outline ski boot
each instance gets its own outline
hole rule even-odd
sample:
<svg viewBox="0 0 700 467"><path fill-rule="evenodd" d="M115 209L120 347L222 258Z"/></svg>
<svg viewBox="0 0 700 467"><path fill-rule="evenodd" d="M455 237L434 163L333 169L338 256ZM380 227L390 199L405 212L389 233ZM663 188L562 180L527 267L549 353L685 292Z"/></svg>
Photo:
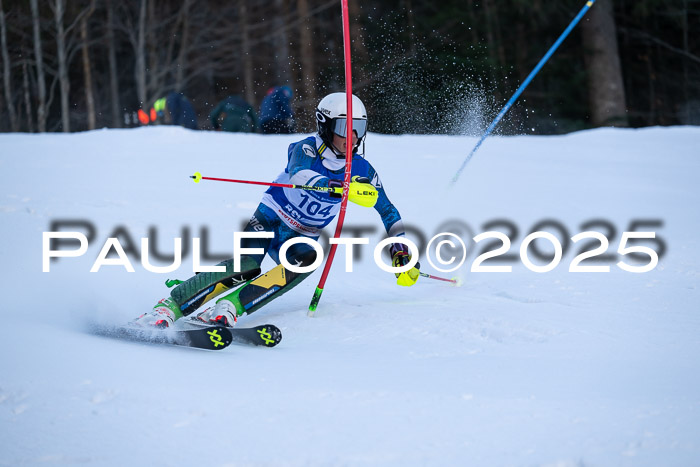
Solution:
<svg viewBox="0 0 700 467"><path fill-rule="evenodd" d="M207 308L207 309L197 315L196 319L201 322L214 325L222 325L228 327L233 327L237 322L237 315L238 315L236 306L229 300L224 298L219 300L214 307Z"/></svg>
<svg viewBox="0 0 700 467"><path fill-rule="evenodd" d="M140 316L133 321L132 324L143 327L152 327L164 329L170 327L175 321L183 316L179 306L172 298L168 297L161 300L155 305L151 311Z"/></svg>

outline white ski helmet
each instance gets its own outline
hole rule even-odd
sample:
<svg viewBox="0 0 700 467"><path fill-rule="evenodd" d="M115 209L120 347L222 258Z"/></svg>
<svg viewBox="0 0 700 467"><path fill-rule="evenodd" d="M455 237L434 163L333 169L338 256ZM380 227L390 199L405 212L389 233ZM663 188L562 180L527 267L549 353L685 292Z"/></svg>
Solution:
<svg viewBox="0 0 700 467"><path fill-rule="evenodd" d="M346 93L339 92L327 95L319 102L316 113L316 117L319 135L326 145L334 151L337 155L341 156L332 145L333 134L343 137L346 137L347 111ZM365 106L357 96L352 95L352 121L353 131L358 135L358 140L353 152L362 143L366 135L367 129L367 114Z"/></svg>

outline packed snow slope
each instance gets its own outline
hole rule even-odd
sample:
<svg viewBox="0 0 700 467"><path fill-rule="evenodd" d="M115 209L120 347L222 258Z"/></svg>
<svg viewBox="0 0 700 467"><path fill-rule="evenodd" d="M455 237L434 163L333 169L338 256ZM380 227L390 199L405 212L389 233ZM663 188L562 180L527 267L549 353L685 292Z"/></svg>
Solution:
<svg viewBox="0 0 700 467"><path fill-rule="evenodd" d="M451 189L448 183L475 141L473 137L368 135L366 153L416 241L446 230L459 235L470 249L458 272L439 273L421 252L421 270L431 274L462 277L461 288L422 277L414 287L400 287L373 263L372 251L385 232L375 211L350 204L346 221L351 235L369 237L352 272L344 272L344 252L339 250L315 318L305 313L322 271L256 313L239 319L239 326L274 323L284 331L280 346L270 349L234 345L220 352L134 343L91 335L87 323L125 323L168 294L165 278L188 278L192 273L192 236L207 240L204 265L233 253L233 234L253 213L264 187L216 182L192 183L191 175L270 181L285 167L287 146L304 135L272 136L195 132L169 126L131 130L106 130L75 134L0 134L0 253L2 296L0 335L0 465L435 465L684 466L700 464L700 185L700 128L603 129L553 137L490 137ZM549 231L567 245L559 265L547 273L528 270L519 256L521 241L533 230ZM51 261L50 272L42 272L42 231L83 231L91 241L84 256ZM477 244L471 238L490 229L505 233L511 241L508 261L486 260L481 266L512 266L512 272L471 272L471 266L491 238ZM640 267L651 258L642 254L637 262L618 252L623 231L655 231L656 239L636 241L661 255L658 265L646 274L623 271L617 261ZM172 256L175 237L181 237L186 254L178 271L162 275L145 270L139 257L141 237L148 237L161 255ZM589 266L609 266L609 272L569 272L574 256L601 244L586 238L575 244L569 238L591 229L610 238L604 261L580 263ZM135 272L118 265L103 265L95 274L89 271L109 237L118 237ZM554 251L548 240L537 240L527 251L536 266L548 263L532 253ZM443 257L456 250L442 246Z"/></svg>

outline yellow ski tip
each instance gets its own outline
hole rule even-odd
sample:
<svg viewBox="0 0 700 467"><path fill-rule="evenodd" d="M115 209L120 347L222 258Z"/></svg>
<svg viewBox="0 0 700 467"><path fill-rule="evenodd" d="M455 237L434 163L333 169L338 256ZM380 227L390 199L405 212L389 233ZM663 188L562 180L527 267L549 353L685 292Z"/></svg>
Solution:
<svg viewBox="0 0 700 467"><path fill-rule="evenodd" d="M202 177L202 176L200 172L195 172L195 174L189 177L192 178L193 178L195 183L199 183L201 181Z"/></svg>

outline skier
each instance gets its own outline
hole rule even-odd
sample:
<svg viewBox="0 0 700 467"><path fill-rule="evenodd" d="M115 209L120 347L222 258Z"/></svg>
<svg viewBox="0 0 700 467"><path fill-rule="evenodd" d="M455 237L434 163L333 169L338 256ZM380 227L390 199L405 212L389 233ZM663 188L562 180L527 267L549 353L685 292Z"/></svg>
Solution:
<svg viewBox="0 0 700 467"><path fill-rule="evenodd" d="M171 291L170 297L160 300L151 311L137 318L134 323L141 326L168 327L181 317L190 315L206 302L218 296L217 304L199 313L195 318L206 323L233 326L241 315L251 313L290 290L311 274L289 271L279 262L279 250L288 239L303 236L318 239L321 230L333 220L340 210L341 194L276 187L271 187L266 191L260 204L244 230L246 232L274 232L274 238L244 238L241 243L242 248L260 248L264 253L241 255L240 270L234 270L234 260L230 259L218 264L226 268L225 272L202 272L181 283ZM274 182L337 188L343 188L346 151L346 93L332 93L321 100L316 111L318 133L288 146L288 165ZM378 211L389 237L401 237L405 235L399 212L389 200L377 173L368 161L356 152L366 137L367 117L365 107L359 98L352 95L353 116L352 179L349 200L364 206L372 206ZM307 243L297 243L289 248L286 255L289 263L304 267L313 264L316 259L316 251ZM409 248L400 242L390 246L393 267L405 266L410 260ZM398 285L412 286L419 276L419 263L406 272L396 274ZM262 275L260 267L266 253L279 265Z"/></svg>
<svg viewBox="0 0 700 467"><path fill-rule="evenodd" d="M263 134L289 134L294 132L294 114L290 102L293 96L292 89L288 86L278 86L269 89L261 104L260 117L260 126Z"/></svg>
<svg viewBox="0 0 700 467"><path fill-rule="evenodd" d="M151 118L153 124L157 120L165 124L182 126L186 128L196 130L197 128L197 117L194 109L191 103L184 94L171 91L168 95L157 100L154 104L152 114L155 110L156 118Z"/></svg>
<svg viewBox="0 0 700 467"><path fill-rule="evenodd" d="M253 107L240 96L235 95L228 97L219 103L213 110L210 115L210 121L215 130L221 129L228 132L257 132L257 117ZM223 118L223 123L219 123L219 118Z"/></svg>

